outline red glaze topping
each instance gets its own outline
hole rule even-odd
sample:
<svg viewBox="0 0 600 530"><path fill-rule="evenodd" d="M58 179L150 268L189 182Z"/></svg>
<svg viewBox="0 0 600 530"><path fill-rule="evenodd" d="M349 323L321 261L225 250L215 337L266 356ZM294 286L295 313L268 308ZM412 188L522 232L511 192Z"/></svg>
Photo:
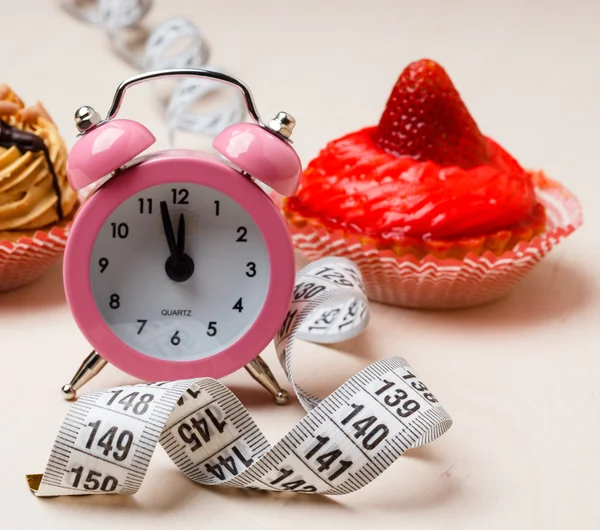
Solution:
<svg viewBox="0 0 600 530"><path fill-rule="evenodd" d="M305 217L318 218L327 225L389 241L410 237L424 239L454 239L488 234L516 226L533 212L536 201L532 179L511 156L496 143L482 135L444 70L434 61L423 60L410 64L401 75L393 90L378 126L364 129L330 142L305 171L298 194L287 201L289 209Z"/></svg>
<svg viewBox="0 0 600 530"><path fill-rule="evenodd" d="M289 208L305 217L318 217L326 224L373 237L395 239L407 236L428 239L452 239L491 233L517 224L531 212L536 201L531 178L509 154L491 140L487 140L491 160L489 164L468 169L455 166L444 167L432 162L420 162L407 157L397 157L383 151L372 143L373 128L367 128L331 142L305 170L299 192L287 201Z"/></svg>

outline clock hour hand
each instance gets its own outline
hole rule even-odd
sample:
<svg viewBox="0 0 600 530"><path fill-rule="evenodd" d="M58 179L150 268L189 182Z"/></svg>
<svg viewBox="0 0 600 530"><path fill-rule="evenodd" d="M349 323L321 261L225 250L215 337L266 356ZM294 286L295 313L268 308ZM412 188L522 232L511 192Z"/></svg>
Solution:
<svg viewBox="0 0 600 530"><path fill-rule="evenodd" d="M170 255L165 264L165 271L170 279L176 282L185 282L191 277L194 271L194 264L189 255L185 254L185 220L183 214L180 215L178 227L177 239L176 239L166 201L160 201L160 207L163 226L169 249Z"/></svg>
<svg viewBox="0 0 600 530"><path fill-rule="evenodd" d="M176 241L174 232L169 213L168 207L166 201L161 201L160 204L161 215L163 227L169 250L171 254L171 258L177 260L179 256L178 247Z"/></svg>

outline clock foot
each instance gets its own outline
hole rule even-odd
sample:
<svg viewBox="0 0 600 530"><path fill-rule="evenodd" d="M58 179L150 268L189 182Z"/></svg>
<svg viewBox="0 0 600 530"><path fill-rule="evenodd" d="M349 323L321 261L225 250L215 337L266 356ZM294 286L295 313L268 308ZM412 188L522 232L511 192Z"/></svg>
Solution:
<svg viewBox="0 0 600 530"><path fill-rule="evenodd" d="M64 399L68 400L72 400L76 398L77 392L80 388L98 374L107 363L108 362L93 350L83 362L70 382L62 387L62 394Z"/></svg>
<svg viewBox="0 0 600 530"><path fill-rule="evenodd" d="M64 399L70 401L70 400L74 400L76 396L76 391L71 384L66 384L61 388L62 394Z"/></svg>
<svg viewBox="0 0 600 530"><path fill-rule="evenodd" d="M281 388L265 361L258 355L254 360L247 364L245 368L254 379L264 387L267 391L273 395L275 402L279 405L283 405L287 403L289 399L289 395L287 391Z"/></svg>

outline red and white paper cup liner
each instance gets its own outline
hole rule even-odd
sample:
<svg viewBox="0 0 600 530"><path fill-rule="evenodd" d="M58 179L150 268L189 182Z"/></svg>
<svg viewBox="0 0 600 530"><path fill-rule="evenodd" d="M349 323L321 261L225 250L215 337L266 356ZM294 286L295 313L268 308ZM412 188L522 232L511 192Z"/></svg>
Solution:
<svg viewBox="0 0 600 530"><path fill-rule="evenodd" d="M540 174L540 178L535 179L537 198L546 208L547 222L546 231L528 242L524 241L499 256L488 250L480 256L469 254L463 259L440 259L430 255L420 259L413 256L397 256L390 250L382 250L373 244L365 244L358 236L339 231L331 231L321 225L316 226L309 223L301 227L288 224L294 245L310 262L326 256L345 257L355 262L360 268L369 298L374 301L400 306L416 308L441 309L467 307L491 302L505 295L538 263L561 241L577 229L582 224L582 212L580 204L576 197L561 185Z"/></svg>
<svg viewBox="0 0 600 530"><path fill-rule="evenodd" d="M0 240L0 292L14 289L29 283L39 278L49 270L63 255L71 222L63 226L55 226L48 230L39 230L30 237L24 236L15 241L7 240Z"/></svg>

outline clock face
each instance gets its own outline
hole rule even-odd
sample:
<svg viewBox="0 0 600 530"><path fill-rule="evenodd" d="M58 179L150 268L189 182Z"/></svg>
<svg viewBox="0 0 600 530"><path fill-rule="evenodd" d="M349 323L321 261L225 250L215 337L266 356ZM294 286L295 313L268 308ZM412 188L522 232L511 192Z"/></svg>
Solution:
<svg viewBox="0 0 600 530"><path fill-rule="evenodd" d="M204 185L171 182L150 187L131 196L117 207L104 222L93 244L90 265L90 280L93 297L100 313L113 333L130 347L148 356L171 361L188 361L202 359L218 353L236 342L254 323L263 307L269 286L270 270L268 253L261 232L245 209L229 196Z"/></svg>

